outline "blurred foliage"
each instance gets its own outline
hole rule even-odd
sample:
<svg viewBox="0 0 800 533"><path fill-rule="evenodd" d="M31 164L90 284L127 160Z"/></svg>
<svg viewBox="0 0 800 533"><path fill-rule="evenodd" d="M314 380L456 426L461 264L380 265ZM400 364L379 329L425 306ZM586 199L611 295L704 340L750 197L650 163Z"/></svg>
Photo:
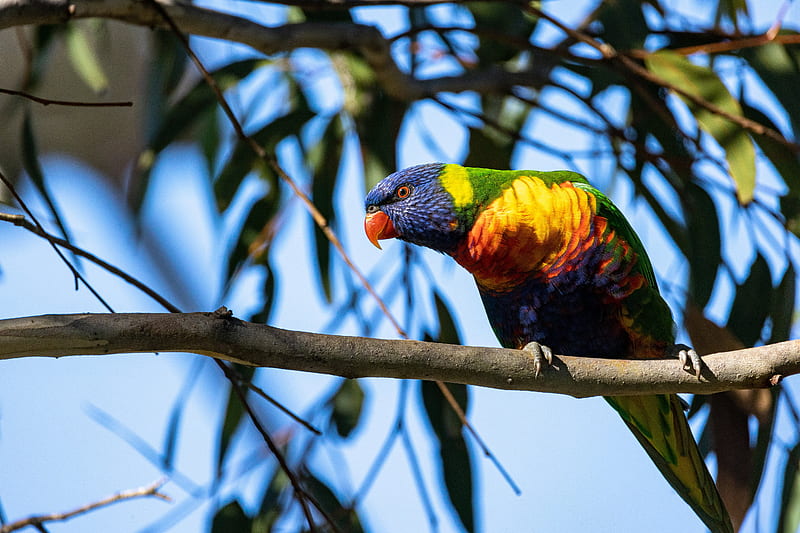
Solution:
<svg viewBox="0 0 800 533"><path fill-rule="evenodd" d="M467 139L461 162L482 167L513 167L520 154L533 148L574 170L599 169L590 179L602 187L625 181L680 254L686 271L659 264L659 273L672 272L663 285L677 316L693 321L688 333L697 347L709 351L789 339L795 311L797 240L800 231L800 166L797 130L800 125L800 50L794 28L782 28L773 41L757 40L767 28L756 28L745 0L696 3L714 11L707 23L689 22L667 2L624 0L598 3L574 29L579 32L540 43L534 34L542 24L538 3L478 2L408 9L408 30L394 40L393 57L418 79L506 72L539 74L537 86L497 87L467 99L441 93L404 101L388 93L364 56L356 50L322 51L327 65L306 73L299 52L238 59L214 67L211 73L226 97L239 101L247 133L281 164L300 154L296 179L334 230L338 228L344 165L362 167L364 189L397 168L401 132L415 124L420 104L435 106L459 124ZM164 151L179 142L195 142L202 150L218 215L224 218L254 179L261 191L249 199L227 252L224 295L246 271L263 275L261 305L251 318L268 323L280 283L273 266L279 262L271 246L296 198L270 164L234 136L208 85L191 72L179 43L168 32L153 33L153 63L147 74L144 129L146 142L135 162L127 192L131 207L138 212L147 196L152 169ZM694 398L690 414L702 421L701 447L706 453L737 460L720 462L719 480L748 479L751 483L720 488L739 503L732 511L740 524L761 486L766 456L773 453L783 466L778 486L765 491L782 495L774 523L777 532L795 531L800 523L800 434L778 443L772 435L777 404L783 401L794 417L799 416L779 386L767 397L741 395L708 408L708 398ZM464 531L475 530L473 501L481 492L472 475L470 449L460 423L433 383L423 383L419 389L441 471L440 484ZM383 296L393 302L405 293L405 329L418 337L458 343L458 321L427 272L423 256L407 249ZM350 316L367 335L384 318L318 227L310 236L318 291L337 315L337 325ZM220 504L210 523L211 531L303 531L292 484L277 466L263 482L258 509L243 508L238 501ZM357 504L335 478L324 480L310 459L315 439L288 439L283 447L314 505L314 515L325 531L363 531ZM110 80L94 51L101 39L89 38L89 26L38 28L30 68L30 86L35 86L53 40L66 39L73 67L92 90L101 92ZM320 398L311 420L331 429L325 438L348 439L364 424L368 396L357 381L342 380ZM67 236L38 164L35 125L27 116L22 129L25 169ZM231 393L218 437L218 471L223 476L233 439L245 422L242 406ZM342 2L329 9L285 8L288 20L350 25L354 16ZM556 147L538 122L553 119L580 139L591 139L592 150ZM429 124L419 130L434 151L436 136L449 134ZM772 136L736 124L728 118L752 120L774 132ZM587 41L609 45L621 55L605 60ZM450 386L461 408L467 409L468 388ZM335 88L333 97L316 85L321 70ZM729 306L719 300L722 287L731 287L733 296ZM648 78L627 67L621 56L646 71ZM347 198L348 209L360 209L361 199ZM280 148L295 147L292 157Z"/></svg>

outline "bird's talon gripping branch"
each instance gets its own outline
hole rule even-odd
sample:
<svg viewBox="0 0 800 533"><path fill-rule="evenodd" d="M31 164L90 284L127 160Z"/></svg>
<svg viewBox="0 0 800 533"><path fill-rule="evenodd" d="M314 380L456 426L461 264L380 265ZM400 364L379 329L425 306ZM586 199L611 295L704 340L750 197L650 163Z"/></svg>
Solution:
<svg viewBox="0 0 800 533"><path fill-rule="evenodd" d="M547 346L534 341L527 344L522 350L532 355L534 363L534 376L538 378L544 365L551 366L553 361L553 351Z"/></svg>
<svg viewBox="0 0 800 533"><path fill-rule="evenodd" d="M674 357L676 355L682 365L683 369L691 372L692 370L697 379L700 381L702 369L704 364L699 354L693 349L688 346L681 344L677 344L672 347Z"/></svg>

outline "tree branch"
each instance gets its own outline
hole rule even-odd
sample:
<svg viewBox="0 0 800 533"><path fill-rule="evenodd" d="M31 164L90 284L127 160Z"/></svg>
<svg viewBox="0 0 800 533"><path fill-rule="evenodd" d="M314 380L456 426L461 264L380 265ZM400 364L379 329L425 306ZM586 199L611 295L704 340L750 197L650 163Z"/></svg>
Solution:
<svg viewBox="0 0 800 533"><path fill-rule="evenodd" d="M271 27L261 25L245 18L200 7L177 0L155 0L182 31L189 34L221 39L244 44L267 55L308 47L329 50L358 49L374 70L377 80L388 94L400 100L414 101L442 92L460 92L464 91L491 92L506 91L514 85L537 85L544 74L536 72L511 72L501 69L468 72L461 75L419 80L403 72L390 55L390 42L373 26L355 23L300 23ZM0 0L0 29L29 24L57 24L80 18L100 18L113 19L136 25L170 29L157 9L151 4L137 0Z"/></svg>
<svg viewBox="0 0 800 533"><path fill-rule="evenodd" d="M171 501L170 497L158 491L167 480L162 479L147 486L136 489L120 492L96 502L85 505L68 512L33 516L0 526L0 533L8 533L31 526L44 531L43 524L49 522L60 521L64 521L74 517L121 501L144 497L153 497L161 499L165 501Z"/></svg>
<svg viewBox="0 0 800 533"><path fill-rule="evenodd" d="M558 356L552 368L546 369L541 377L535 379L531 360L523 351L495 348L470 347L414 341L376 339L328 335L284 330L231 318L224 308L214 313L160 314L98 314L48 315L0 320L0 359L38 356L53 357L140 352L191 352L255 366L280 368L337 375L351 378L366 377L410 378L462 383L502 389L525 390L566 394L576 397L682 392L707 394L726 390L762 388L776 384L782 377L800 373L800 340L706 356L701 381L682 369L677 360L645 360L641 361Z"/></svg>

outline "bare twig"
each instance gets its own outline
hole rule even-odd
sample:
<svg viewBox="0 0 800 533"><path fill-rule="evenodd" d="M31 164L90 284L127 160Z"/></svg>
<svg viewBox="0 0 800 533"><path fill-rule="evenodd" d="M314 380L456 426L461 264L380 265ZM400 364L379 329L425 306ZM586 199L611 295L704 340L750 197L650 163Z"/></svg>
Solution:
<svg viewBox="0 0 800 533"><path fill-rule="evenodd" d="M684 392L706 394L729 390L771 387L785 377L800 373L800 340L704 356L705 366L701 381L682 369L677 360L625 360L559 356L540 378L535 378L529 354L518 350L472 347L404 340L388 340L329 335L284 330L238 320L216 312L179 314L105 314L49 315L0 320L0 360L36 356L52 357L150 352L189 352L225 359L243 364L330 374L346 377L381 377L436 380L513 390L526 390L567 394L575 397Z"/></svg>
<svg viewBox="0 0 800 533"><path fill-rule="evenodd" d="M177 313L181 311L165 298L147 285L124 271L99 258L93 254L63 239L49 233L40 226L33 224L23 215L0 212L0 221L8 222L27 230L43 238L52 244L59 246L68 250L73 254L88 260L140 290L164 307L168 311Z"/></svg>
<svg viewBox="0 0 800 533"><path fill-rule="evenodd" d="M113 309L76 268L64 255L55 243L48 240L49 243L62 262L66 265L72 274L75 280L75 290L79 288L79 283L83 284L105 309L113 313ZM9 179L0 171L0 181L9 191L22 209L33 222L40 232L46 233L43 226L37 219L19 194Z"/></svg>
<svg viewBox="0 0 800 533"><path fill-rule="evenodd" d="M721 41L717 42L671 49L670 50L679 54L688 56L699 53L712 54L730 52L760 46L771 43L790 44L795 44L800 43L800 35L796 34L772 35L768 32L765 34ZM633 50L628 53L632 57L642 59L653 53L646 50Z"/></svg>
<svg viewBox="0 0 800 533"><path fill-rule="evenodd" d="M12 522L0 527L0 533L9 533L29 526L42 530L44 524L50 522L64 521L85 513L119 502L136 498L149 497L153 497L167 501L171 501L170 497L158 491L165 483L167 479L161 479L147 486L117 493L101 500L88 504L67 512L38 515Z"/></svg>
<svg viewBox="0 0 800 533"><path fill-rule="evenodd" d="M695 105L723 118L745 130L755 134L762 135L778 142L793 151L800 153L800 144L794 143L786 139L780 132L742 116L732 114L703 98L671 83L659 76L651 72L627 55L619 53L610 45L597 40L585 33L571 28L552 16L531 4L526 4L525 9L529 12L546 20L557 27L567 35L596 49L602 56L606 60L649 82L665 88L681 96Z"/></svg>
<svg viewBox="0 0 800 533"><path fill-rule="evenodd" d="M0 88L0 93L25 98L43 105L53 105L77 107L129 107L133 106L133 102L129 101L111 102L92 102L72 101L51 99L37 96L31 94L23 91L14 90L10 89Z"/></svg>

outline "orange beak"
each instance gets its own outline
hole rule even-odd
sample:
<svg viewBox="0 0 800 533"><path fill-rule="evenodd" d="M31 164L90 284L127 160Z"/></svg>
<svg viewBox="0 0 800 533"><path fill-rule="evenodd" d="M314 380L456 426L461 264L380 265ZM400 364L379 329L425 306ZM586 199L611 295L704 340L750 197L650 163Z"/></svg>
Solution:
<svg viewBox="0 0 800 533"><path fill-rule="evenodd" d="M365 228L365 232L370 242L380 250L379 240L393 238L399 236L393 224L387 215L381 211L377 211L366 216L364 224Z"/></svg>

